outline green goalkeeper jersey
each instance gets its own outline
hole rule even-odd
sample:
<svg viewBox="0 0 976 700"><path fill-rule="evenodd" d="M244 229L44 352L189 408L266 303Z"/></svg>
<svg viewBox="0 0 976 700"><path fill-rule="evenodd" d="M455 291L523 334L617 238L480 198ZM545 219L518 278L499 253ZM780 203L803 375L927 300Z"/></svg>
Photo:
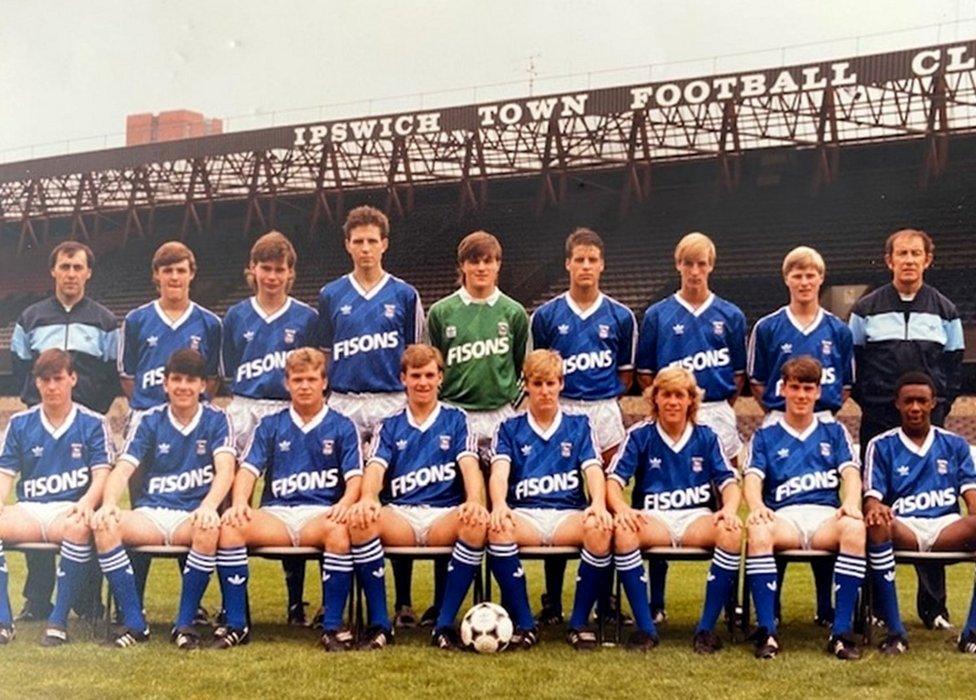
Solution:
<svg viewBox="0 0 976 700"><path fill-rule="evenodd" d="M438 301L429 309L428 320L430 342L443 353L446 365L444 381L440 395L440 399L469 410L492 410L515 401L519 392L519 383L528 340L528 317L523 306L497 289L485 300L474 300L463 287L456 292Z"/></svg>

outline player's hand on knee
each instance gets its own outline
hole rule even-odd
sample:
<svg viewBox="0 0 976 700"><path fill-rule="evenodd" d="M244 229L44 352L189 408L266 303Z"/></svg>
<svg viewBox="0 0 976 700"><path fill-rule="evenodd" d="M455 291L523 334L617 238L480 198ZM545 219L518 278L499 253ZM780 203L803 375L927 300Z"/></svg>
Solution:
<svg viewBox="0 0 976 700"><path fill-rule="evenodd" d="M219 527L221 520L216 510L207 506L201 506L193 512L191 519L191 524L194 528L204 530L215 529Z"/></svg>
<svg viewBox="0 0 976 700"><path fill-rule="evenodd" d="M338 502L332 506L326 515L326 519L339 524L346 524L349 520L352 510L351 506Z"/></svg>
<svg viewBox="0 0 976 700"><path fill-rule="evenodd" d="M583 511L583 523L585 527L588 522L598 529L605 531L612 531L613 527L613 519L609 512L602 506L592 504Z"/></svg>
<svg viewBox="0 0 976 700"><path fill-rule="evenodd" d="M88 502L83 500L79 500L70 507L65 516L70 523L77 525L84 525L87 527L91 527L91 519L94 514L94 510Z"/></svg>
<svg viewBox="0 0 976 700"><path fill-rule="evenodd" d="M746 525L750 527L771 524L774 520L775 516L772 510L764 505L762 505L750 511L749 515L747 516Z"/></svg>
<svg viewBox="0 0 976 700"><path fill-rule="evenodd" d="M490 516L490 530L494 532L502 532L508 529L514 528L514 516L512 510L506 504L502 504L492 509Z"/></svg>
<svg viewBox="0 0 976 700"><path fill-rule="evenodd" d="M121 518L121 512L117 505L103 505L99 510L94 513L91 519L92 529L102 531L108 530L113 526L119 523Z"/></svg>
<svg viewBox="0 0 976 700"><path fill-rule="evenodd" d="M249 504L232 505L224 514L221 519L222 523L231 527L242 528L252 519L252 510Z"/></svg>
<svg viewBox="0 0 976 700"><path fill-rule="evenodd" d="M713 517L713 521L716 526L721 526L727 531L732 532L736 532L740 530L742 525L737 513L726 508L722 508L715 513Z"/></svg>
<svg viewBox="0 0 976 700"><path fill-rule="evenodd" d="M865 512L865 521L867 526L889 526L892 521L892 515L889 507L877 501L873 501L867 508Z"/></svg>
<svg viewBox="0 0 976 700"><path fill-rule="evenodd" d="M857 520L864 520L864 515L861 510L859 504L852 504L842 503L840 507L837 509L836 516L838 520L845 516L853 518Z"/></svg>
<svg viewBox="0 0 976 700"><path fill-rule="evenodd" d="M634 508L627 507L623 509L614 516L614 528L637 533L645 523L649 522L646 514Z"/></svg>
<svg viewBox="0 0 976 700"><path fill-rule="evenodd" d="M348 516L352 523L357 527L364 530L378 520L381 512L381 505L378 500L372 499L367 499L358 502L350 508Z"/></svg>
<svg viewBox="0 0 976 700"><path fill-rule="evenodd" d="M489 523L490 517L486 508L481 504L475 501L466 501L459 506L458 514L460 521L464 524L470 526L483 526Z"/></svg>

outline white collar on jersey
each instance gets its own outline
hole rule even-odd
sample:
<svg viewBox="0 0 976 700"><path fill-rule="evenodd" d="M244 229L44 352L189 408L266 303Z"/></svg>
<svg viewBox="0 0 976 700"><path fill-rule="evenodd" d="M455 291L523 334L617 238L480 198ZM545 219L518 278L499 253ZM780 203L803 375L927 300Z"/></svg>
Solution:
<svg viewBox="0 0 976 700"><path fill-rule="evenodd" d="M258 302L256 296L252 296L250 299L252 308L261 319L267 323L271 323L288 311L292 303L292 299L290 296L286 297L285 303L276 311L269 315L264 311Z"/></svg>
<svg viewBox="0 0 976 700"><path fill-rule="evenodd" d="M458 289L457 294L465 305L469 305L473 303L478 304L486 304L489 306L493 306L497 302L501 295L500 290L496 287L489 296L483 299L476 299L470 295L471 294L463 286Z"/></svg>
<svg viewBox="0 0 976 700"><path fill-rule="evenodd" d="M558 408L552 423L547 430L543 430L533 417L531 410L527 410L526 413L529 426L538 436L547 441L555 434L561 424L563 415L562 410Z"/></svg>
<svg viewBox="0 0 976 700"><path fill-rule="evenodd" d="M409 425L421 432L426 432L434 423L437 419L441 411L441 404L439 401L435 404L435 408L422 424L418 424L415 420L408 404L406 410L407 418Z"/></svg>
<svg viewBox="0 0 976 700"><path fill-rule="evenodd" d="M176 329L188 320L194 309L195 303L191 300L186 310L179 318L174 321L170 319L162 308L158 299L153 301L153 306L157 314L164 324L172 329Z"/></svg>
<svg viewBox="0 0 976 700"><path fill-rule="evenodd" d="M815 431L820 422L816 415L814 415L812 423L803 431L799 432L788 424L784 416L778 419L778 423L785 432L795 438L803 442Z"/></svg>
<svg viewBox="0 0 976 700"><path fill-rule="evenodd" d="M59 427L55 428L48 420L41 405L40 410L40 418L42 426L49 434L52 438L57 439L64 435L71 426L75 419L78 413L77 405L72 401L72 405L65 419Z"/></svg>
<svg viewBox="0 0 976 700"><path fill-rule="evenodd" d="M170 406L167 406L167 415L172 427L184 436L190 435L196 428L200 421L204 408L202 402L198 407L197 412L188 424L184 426L178 422L173 414Z"/></svg>
<svg viewBox="0 0 976 700"><path fill-rule="evenodd" d="M689 420L682 435L677 441L673 441L669 435L664 431L659 422L655 421L655 426L658 433L664 443L675 453L681 452L690 439L695 425Z"/></svg>
<svg viewBox="0 0 976 700"><path fill-rule="evenodd" d="M928 452L934 441L936 430L934 426L930 426L929 432L925 440L921 446L918 445L905 434L902 428L898 428L898 435L905 448L917 456L924 457Z"/></svg>
<svg viewBox="0 0 976 700"><path fill-rule="evenodd" d="M295 410L293 405L289 407L290 416L293 422L303 433L307 433L314 429L323 421L329 410L327 405L323 404L322 409L305 424L300 416Z"/></svg>
<svg viewBox="0 0 976 700"><path fill-rule="evenodd" d="M796 317L792 313L788 305L783 307L785 309L785 313L788 319L797 330L804 335L808 335L817 328L818 328L824 316L824 311L822 307L818 307L817 313L812 321L805 328Z"/></svg>
<svg viewBox="0 0 976 700"><path fill-rule="evenodd" d="M715 298L714 293L710 293L704 302L696 308L692 307L687 301L682 298L679 291L673 295L675 300L691 314L696 317L700 316L706 310L711 306Z"/></svg>
<svg viewBox="0 0 976 700"><path fill-rule="evenodd" d="M356 280L353 273L349 273L347 277L354 290L362 297L367 300L371 299L386 285L390 278L390 273L384 272L383 277L368 291L364 290Z"/></svg>
<svg viewBox="0 0 976 700"><path fill-rule="evenodd" d="M604 296L602 292L598 294L596 301L583 311L573 300L569 292L568 291L563 294L566 303L570 310L582 320L585 320L595 313L600 307L604 300Z"/></svg>

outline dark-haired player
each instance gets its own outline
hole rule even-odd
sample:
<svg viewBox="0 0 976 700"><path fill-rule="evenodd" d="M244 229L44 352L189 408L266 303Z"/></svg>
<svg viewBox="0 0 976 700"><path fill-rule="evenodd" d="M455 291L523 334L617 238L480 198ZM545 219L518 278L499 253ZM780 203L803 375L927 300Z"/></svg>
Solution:
<svg viewBox="0 0 976 700"><path fill-rule="evenodd" d="M183 583L178 613L174 624L173 641L182 649L198 647L199 639L191 624L215 566L220 520L217 509L227 494L234 478L235 456L233 433L225 412L199 399L206 386L207 366L200 352L186 348L177 351L165 362L163 388L169 401L139 415L105 486L102 505L91 519L99 562L121 610L125 630L115 638L115 646L126 647L148 640L149 632L126 547L144 545L187 545L191 547L183 572ZM132 492L133 510L122 511L118 504L135 473L139 475L138 487Z"/></svg>

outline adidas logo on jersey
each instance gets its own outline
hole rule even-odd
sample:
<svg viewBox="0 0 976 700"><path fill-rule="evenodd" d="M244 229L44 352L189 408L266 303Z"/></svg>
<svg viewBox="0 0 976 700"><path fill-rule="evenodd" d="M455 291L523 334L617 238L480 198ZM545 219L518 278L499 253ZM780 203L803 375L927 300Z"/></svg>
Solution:
<svg viewBox="0 0 976 700"><path fill-rule="evenodd" d="M474 341L451 347L448 352L447 361L448 366L462 364L475 359L480 359L492 355L507 355L510 351L510 338L506 335L491 339Z"/></svg>
<svg viewBox="0 0 976 700"><path fill-rule="evenodd" d="M906 465L902 465L897 468L897 473L901 476L906 476L908 475L910 470L908 466Z"/></svg>
<svg viewBox="0 0 976 700"><path fill-rule="evenodd" d="M397 348L399 344L399 334L397 330L380 333L366 334L333 343L332 355L334 359L338 360L344 357L349 357L364 352L370 352L376 350Z"/></svg>
<svg viewBox="0 0 976 700"><path fill-rule="evenodd" d="M558 327L558 333L561 335L568 335L570 329L568 324L560 324Z"/></svg>
<svg viewBox="0 0 976 700"><path fill-rule="evenodd" d="M146 343L148 347L157 347L158 343L158 336L152 335L146 338Z"/></svg>
<svg viewBox="0 0 976 700"><path fill-rule="evenodd" d="M249 330L244 332L243 337L245 341L246 342L251 342L255 336L255 332L251 330Z"/></svg>
<svg viewBox="0 0 976 700"><path fill-rule="evenodd" d="M724 367L729 365L731 361L729 348L720 348L703 351L700 351L688 356L673 361L669 363L668 367L680 367L685 369L690 372L701 371L705 369Z"/></svg>
<svg viewBox="0 0 976 700"><path fill-rule="evenodd" d="M42 457L44 450L43 446L34 446L31 450L32 455L36 458Z"/></svg>
<svg viewBox="0 0 976 700"><path fill-rule="evenodd" d="M614 366L614 358L611 350L606 349L601 351L591 351L569 356L564 359L564 374L568 375L578 371L585 371L598 368L602 369Z"/></svg>
<svg viewBox="0 0 976 700"><path fill-rule="evenodd" d="M783 343L781 346L781 352L784 354L791 354L793 349L792 343Z"/></svg>
<svg viewBox="0 0 976 700"><path fill-rule="evenodd" d="M651 457L649 460L649 469L660 469L662 465L662 461L661 458L655 457Z"/></svg>
<svg viewBox="0 0 976 700"><path fill-rule="evenodd" d="M160 455L167 455L170 453L171 447L169 443L159 443L157 446L157 453Z"/></svg>
<svg viewBox="0 0 976 700"><path fill-rule="evenodd" d="M340 313L343 315L350 315L352 311L352 306L347 304L340 307Z"/></svg>
<svg viewBox="0 0 976 700"><path fill-rule="evenodd" d="M291 442L287 440L283 440L278 443L278 448L280 452L289 452L290 450Z"/></svg>
<svg viewBox="0 0 976 700"><path fill-rule="evenodd" d="M790 452L788 448L782 448L777 451L777 456L782 459L785 459L789 457Z"/></svg>
<svg viewBox="0 0 976 700"><path fill-rule="evenodd" d="M677 335L683 335L684 333L684 325L682 324L675 324L672 329L674 334Z"/></svg>

